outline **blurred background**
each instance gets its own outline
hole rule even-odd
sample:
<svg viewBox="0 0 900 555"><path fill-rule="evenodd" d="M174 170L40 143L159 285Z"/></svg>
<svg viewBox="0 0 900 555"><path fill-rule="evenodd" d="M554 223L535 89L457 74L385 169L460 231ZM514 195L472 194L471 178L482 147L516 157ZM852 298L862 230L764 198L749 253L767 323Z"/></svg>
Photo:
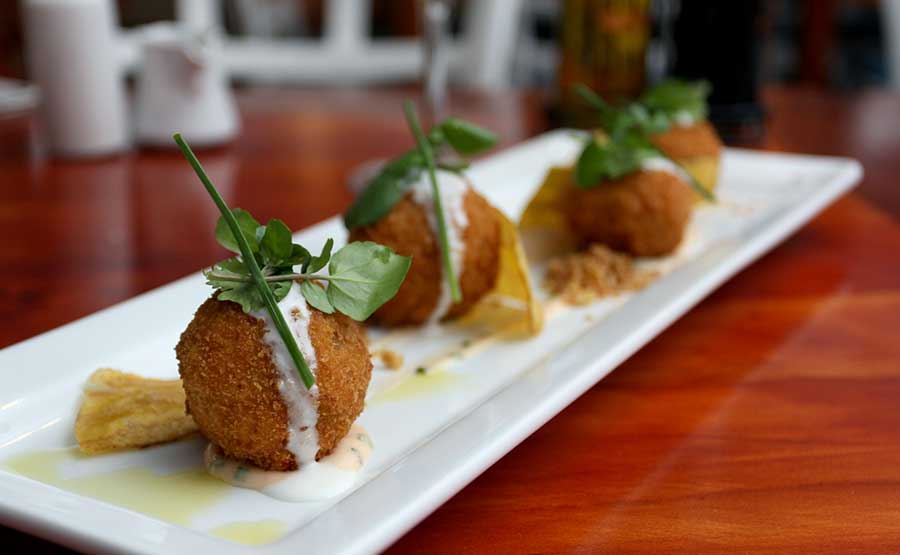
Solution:
<svg viewBox="0 0 900 555"><path fill-rule="evenodd" d="M761 135L765 111L757 99L761 86L777 83L840 91L879 87L900 88L900 0L527 0L102 0L84 2L111 4L115 43L115 64L132 84L145 61L146 25L168 21L213 38L223 75L238 87L259 84L301 87L344 86L364 87L424 82L433 111L439 109L446 87L497 90L516 88L547 91L550 120L557 124L585 124L585 115L569 92L573 83L584 82L612 101L634 97L648 84L670 75L707 79L712 82L711 119L727 141ZM26 7L53 4L40 0L7 3L0 15L0 78L38 80L28 64L29 20L34 43L41 44L68 32L25 13ZM20 82L0 81L0 109L15 110L14 100L27 101ZM58 88L72 87L45 75ZM71 51L71 42L56 47Z"/></svg>
<svg viewBox="0 0 900 555"><path fill-rule="evenodd" d="M75 3L27 0L7 3L0 17L0 116L38 105L41 86L52 149L65 155L103 154L124 148L133 140L140 144L166 143L169 127L191 113L197 130L211 124L220 113L231 114L205 140L186 123L183 127L201 143L221 143L234 136L239 125L228 92L216 83L228 81L239 89L260 85L309 89L374 88L421 84L426 115L441 116L447 89L541 92L550 125L588 126L592 116L571 93L572 85L584 82L612 102L634 98L647 86L669 75L711 81L710 119L728 143L751 144L765 133L766 108L760 100L760 91L771 84L839 93L878 88L900 88L900 0L438 0L80 0ZM205 83L188 103L181 74L193 71ZM116 88L123 83L135 93L130 104ZM103 106L112 106L94 123L87 114L99 114ZM108 137L104 144L85 142L85 137ZM169 56L174 46L180 51L181 62ZM103 27L113 28L101 41Z"/></svg>
<svg viewBox="0 0 900 555"><path fill-rule="evenodd" d="M451 33L458 38L463 35L467 14L480 5L500 4L499 20L506 29L495 29L495 33L510 33L513 46L507 65L496 79L482 77L483 84L498 86L528 86L553 87L559 75L563 36L568 20L577 19L594 10L603 11L650 10L649 33L646 54L646 74L652 80L675 64L675 24L681 12L739 10L753 20L739 19L733 23L752 24L752 37L758 56L757 74L762 83L780 82L801 83L844 90L875 86L900 86L900 13L891 0L736 0L725 2L702 0L620 0L600 1L578 0L529 0L489 1L460 0L451 4ZM326 30L325 16L327 0L187 0L191 3L211 5L215 12L211 17L230 39L260 38L269 43L276 40L321 40ZM371 0L371 14L363 31L370 39L411 39L422 34L421 0ZM0 14L0 77L26 78L20 3L11 1ZM118 16L122 27L127 30L150 22L174 20L180 15L176 0L117 0ZM305 70L302 60L296 60L292 72L251 72L235 66L236 81L260 79L294 82L327 82L329 77ZM398 61L389 74L378 76L337 72L329 79L340 81L412 81L419 76L413 63L403 72ZM458 67L452 78L460 82L479 80ZM610 26L628 25L627 21L613 21ZM715 56L719 49L709 49L707 55Z"/></svg>

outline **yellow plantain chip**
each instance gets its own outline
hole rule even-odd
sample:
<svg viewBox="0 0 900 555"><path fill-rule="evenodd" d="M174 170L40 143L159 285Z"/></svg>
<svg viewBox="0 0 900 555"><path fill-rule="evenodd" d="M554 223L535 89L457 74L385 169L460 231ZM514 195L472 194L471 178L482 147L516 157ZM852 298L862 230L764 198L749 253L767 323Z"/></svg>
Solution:
<svg viewBox="0 0 900 555"><path fill-rule="evenodd" d="M520 219L519 230L529 260L536 263L546 262L558 256L576 251L577 241L571 232L566 217L566 206L572 193L575 189L572 167L555 166L549 170L537 192L527 206Z"/></svg>
<svg viewBox="0 0 900 555"><path fill-rule="evenodd" d="M512 336L533 336L540 332L543 324L542 305L535 297L531 282L527 260L516 226L500 211L495 209L501 224L501 239L499 253L499 269L494 288L467 313L459 322L462 326L483 328L492 331L502 331Z"/></svg>
<svg viewBox="0 0 900 555"><path fill-rule="evenodd" d="M180 379L168 380L151 379L102 367L93 373L84 388L84 397L75 425L75 434L81 451L88 454L96 454L125 449L143 447L175 440L198 430L193 420L185 411L185 396Z"/></svg>
<svg viewBox="0 0 900 555"><path fill-rule="evenodd" d="M540 187L527 206L519 221L519 226L522 230L539 228L563 231L569 229L565 216L565 207L570 194L574 190L573 167L554 166L548 171Z"/></svg>
<svg viewBox="0 0 900 555"><path fill-rule="evenodd" d="M676 159L677 163L690 175L706 189L711 192L715 192L718 180L719 166L719 156L699 156L695 157ZM695 197L698 201L707 202L699 194L695 193Z"/></svg>

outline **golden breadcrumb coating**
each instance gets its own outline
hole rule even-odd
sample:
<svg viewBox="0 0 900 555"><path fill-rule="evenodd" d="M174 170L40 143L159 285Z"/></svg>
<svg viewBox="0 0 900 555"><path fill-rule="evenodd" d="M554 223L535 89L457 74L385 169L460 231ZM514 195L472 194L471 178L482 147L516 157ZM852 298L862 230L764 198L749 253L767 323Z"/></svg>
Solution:
<svg viewBox="0 0 900 555"><path fill-rule="evenodd" d="M689 186L676 176L668 172L658 171L638 171L618 179L605 182L593 188L573 191L567 207L567 216L571 229L583 243L600 243L636 256L659 256L671 253L680 243L689 220L693 203L693 193Z"/></svg>
<svg viewBox="0 0 900 555"><path fill-rule="evenodd" d="M286 449L288 437L288 412L278 388L279 374L273 361L271 349L264 341L265 322L247 314L236 303L219 301L212 297L200 306L175 349L187 399L187 408L203 434L232 458L249 462L268 470L293 470L298 467L294 455ZM317 358L316 380L319 389L317 429L320 447L317 458L328 454L345 434L363 409L372 366L361 326L342 314L327 315L311 307L309 333Z"/></svg>
<svg viewBox="0 0 900 555"><path fill-rule="evenodd" d="M425 323L433 312L441 294L443 276L439 243L428 222L425 210L408 193L387 215L374 224L352 230L349 241L372 241L390 247L400 255L412 256L412 263L405 280L395 297L382 306L372 317L373 321L386 326L417 325ZM470 189L462 202L469 222L462 236L465 246L462 272L458 274L463 300L452 305L444 319L450 319L461 316L493 288L499 267L500 225L495 211L481 195Z"/></svg>

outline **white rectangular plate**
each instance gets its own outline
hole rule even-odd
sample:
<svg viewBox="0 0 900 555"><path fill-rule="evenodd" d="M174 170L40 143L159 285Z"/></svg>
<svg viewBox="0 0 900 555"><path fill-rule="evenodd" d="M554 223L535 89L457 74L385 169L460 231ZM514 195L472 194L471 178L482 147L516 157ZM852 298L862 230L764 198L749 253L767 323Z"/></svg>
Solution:
<svg viewBox="0 0 900 555"><path fill-rule="evenodd" d="M378 552L408 530L731 276L793 232L859 180L861 165L849 159L759 153L726 149L717 205L699 207L679 253L656 265L664 275L641 293L620 296L569 312L532 340L497 344L422 378L409 370L438 344L461 340L452 330L443 336L395 343L407 358L405 371L376 370L361 423L368 429L376 448L355 489L339 499L312 503L284 503L248 490L231 489L201 510L174 518L156 518L119 506L128 502L104 501L37 481L13 472L2 464L27 454L74 445L73 423L85 379L98 367L112 367L149 376L175 377L174 346L197 306L211 293L199 273L0 352L0 469L0 522L84 551L145 554L246 553L262 549L223 539L214 532L234 523L251 530L262 520L275 528L265 552L276 554L364 554ZM579 146L571 132L555 130L475 164L469 174L478 189L511 218L516 219L552 164L571 163ZM201 441L196 440L135 452L87 459L65 456L58 470L71 483L116 469L139 468L161 476L200 466ZM314 251L330 236L341 242L346 234L336 217L298 233L297 239Z"/></svg>

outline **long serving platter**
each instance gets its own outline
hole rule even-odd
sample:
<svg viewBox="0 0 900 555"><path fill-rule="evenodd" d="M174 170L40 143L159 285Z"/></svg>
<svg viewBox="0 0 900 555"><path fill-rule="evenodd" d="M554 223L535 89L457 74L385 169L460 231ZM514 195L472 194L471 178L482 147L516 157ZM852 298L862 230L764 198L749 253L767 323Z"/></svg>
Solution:
<svg viewBox="0 0 900 555"><path fill-rule="evenodd" d="M139 451L85 459L71 454L73 423L85 379L98 367L111 367L156 378L177 376L173 347L196 308L210 293L199 273L1 351L0 359L0 522L82 551L144 554L215 553L330 554L370 554L384 549L729 278L779 243L859 181L861 165L849 159L725 150L717 205L704 205L696 211L685 242L675 255L653 264L662 276L643 291L611 298L552 316L540 336L524 341L498 341L448 360L441 371L415 376L414 365L460 341L459 329L393 334L373 332L373 341L401 352L407 362L401 371L376 368L360 423L368 430L376 449L354 488L342 497L319 502L285 503L248 490L184 492L169 499L176 507L146 506L136 502L152 488L165 490L167 478L199 468L203 442L197 439ZM561 130L542 135L474 164L469 174L477 189L515 221L551 165L571 163L579 144L572 132ZM347 235L336 217L299 232L297 238L311 248L319 248L331 236L340 244ZM38 468L46 461L58 461L54 471L22 472L14 461L29 460ZM118 484L113 478L135 474L143 480ZM539 282L541 268L533 267L533 277Z"/></svg>

